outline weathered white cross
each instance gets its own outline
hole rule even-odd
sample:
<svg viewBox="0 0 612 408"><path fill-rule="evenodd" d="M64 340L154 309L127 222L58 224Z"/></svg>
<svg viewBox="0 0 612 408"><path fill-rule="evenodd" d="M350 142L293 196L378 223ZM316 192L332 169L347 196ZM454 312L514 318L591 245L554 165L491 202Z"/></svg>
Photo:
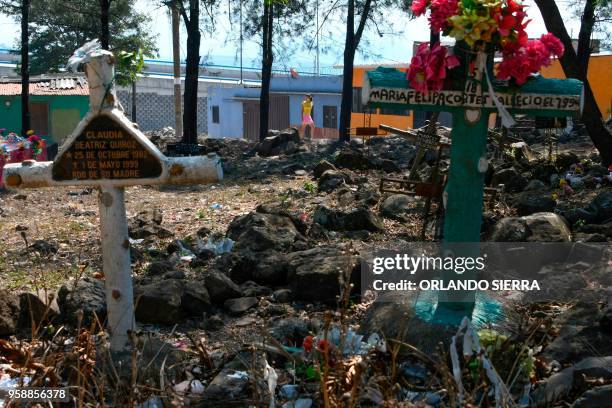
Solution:
<svg viewBox="0 0 612 408"><path fill-rule="evenodd" d="M63 145L56 159L52 162L38 162L30 161L4 166L4 177L9 188L27 188L73 186L96 186L99 190L99 204L101 237L107 308L108 329L111 335L111 350L118 353L128 347L128 330L134 329L135 324L129 241L124 199L124 187L136 185L213 183L223 179L220 159L214 154L196 157L166 157L151 143L133 123L126 118L117 101L114 89L114 58L111 52L98 50L89 55L85 68L90 90L90 110Z"/></svg>

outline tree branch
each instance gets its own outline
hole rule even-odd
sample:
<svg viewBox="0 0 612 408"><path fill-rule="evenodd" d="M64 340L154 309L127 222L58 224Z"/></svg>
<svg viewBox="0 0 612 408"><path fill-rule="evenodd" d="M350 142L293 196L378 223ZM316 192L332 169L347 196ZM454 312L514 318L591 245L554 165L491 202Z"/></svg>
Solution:
<svg viewBox="0 0 612 408"><path fill-rule="evenodd" d="M372 4L372 0L366 0L360 19L359 23L354 39L354 49L356 50L358 46L362 36L368 17L369 19L370 9Z"/></svg>
<svg viewBox="0 0 612 408"><path fill-rule="evenodd" d="M179 11L183 19L186 26L189 26L190 22L189 16L188 16L182 0L178 0L174 1L179 5Z"/></svg>
<svg viewBox="0 0 612 408"><path fill-rule="evenodd" d="M591 53L591 38L593 29L595 22L595 16L596 0L586 0L584 9L582 14L577 49L577 57L580 64L580 68L583 72L583 76L587 76L589 58Z"/></svg>

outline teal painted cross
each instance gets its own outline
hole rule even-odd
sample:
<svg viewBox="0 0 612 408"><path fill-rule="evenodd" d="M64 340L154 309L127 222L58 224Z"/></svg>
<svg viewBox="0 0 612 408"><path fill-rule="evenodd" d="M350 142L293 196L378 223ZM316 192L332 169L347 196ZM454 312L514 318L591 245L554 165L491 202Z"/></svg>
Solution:
<svg viewBox="0 0 612 408"><path fill-rule="evenodd" d="M487 87L487 81L473 77L458 82L458 87L422 94L410 88L405 73L394 69L380 67L367 73L363 91L364 104L373 107L402 110L443 111L452 113L453 126L451 134L451 158L448 179L444 194L445 215L444 230L444 246L451 249L455 243L475 243L470 250L470 245L461 245L461 253L478 251L482 218L484 183L484 177L488 164L485 158L489 117L497 108ZM494 97L511 113L555 117L579 116L582 105L582 83L577 80L547 79L539 76L531 79L519 88L511 88L506 85L493 85ZM474 309L476 294L472 292L440 292L436 314L440 320L459 321L466 314L471 314Z"/></svg>

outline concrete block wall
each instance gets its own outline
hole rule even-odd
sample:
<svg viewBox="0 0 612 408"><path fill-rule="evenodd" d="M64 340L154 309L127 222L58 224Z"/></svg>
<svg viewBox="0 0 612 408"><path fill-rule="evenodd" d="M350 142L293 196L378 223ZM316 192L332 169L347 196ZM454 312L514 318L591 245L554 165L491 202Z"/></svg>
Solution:
<svg viewBox="0 0 612 408"><path fill-rule="evenodd" d="M160 129L169 126L175 128L174 105L174 97L173 80L169 78L141 77L137 83L137 87L136 94L137 122L141 130L146 131ZM208 108L207 104L208 84L201 81L198 85L198 134L206 134L208 129ZM117 91L117 95L128 117L131 117L131 88L118 87ZM181 88L184 92L184 80Z"/></svg>
<svg viewBox="0 0 612 408"><path fill-rule="evenodd" d="M137 91L136 106L137 122L141 130L146 131L160 129L169 126L175 128L174 101L173 95L169 95L153 93L145 93ZM207 115L208 113L206 97L199 97L197 110L198 114L198 133L203 134L207 133ZM125 111L127 117L131 117L131 91L119 90L117 95Z"/></svg>

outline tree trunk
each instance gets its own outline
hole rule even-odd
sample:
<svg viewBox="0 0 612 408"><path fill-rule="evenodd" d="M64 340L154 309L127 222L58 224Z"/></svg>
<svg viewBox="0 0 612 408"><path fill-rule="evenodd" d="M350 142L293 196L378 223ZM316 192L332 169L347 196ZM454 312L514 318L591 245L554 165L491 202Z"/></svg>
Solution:
<svg viewBox="0 0 612 408"><path fill-rule="evenodd" d="M23 137L30 129L29 89L29 29L28 25L29 21L29 12L31 0L22 0L21 7L21 79L22 83L21 96L21 133Z"/></svg>
<svg viewBox="0 0 612 408"><path fill-rule="evenodd" d="M187 29L187 50L184 99L183 126L184 130L182 142L188 144L197 144L197 101L199 64L200 59L199 52L200 44L199 17L199 0L190 0L189 3L190 12L189 17L185 22Z"/></svg>
<svg viewBox="0 0 612 408"><path fill-rule="evenodd" d="M181 92L181 78L180 55L180 17L179 6L174 2L171 7L172 15L172 23L173 59L174 85L174 101L175 123L175 137L183 137L182 109Z"/></svg>
<svg viewBox="0 0 612 408"><path fill-rule="evenodd" d="M585 78L587 77L589 60L591 53L591 38L593 29L595 22L595 4L596 0L586 0L583 12L581 19L581 23L578 40L577 55L578 60L582 74Z"/></svg>
<svg viewBox="0 0 612 408"><path fill-rule="evenodd" d="M343 83L340 118L339 129L339 141L350 141L350 136L349 131L352 108L353 90L353 65L356 47L355 46L354 19L355 7L354 0L348 0L348 4L346 28L346 33L344 54L343 67Z"/></svg>
<svg viewBox="0 0 612 408"><path fill-rule="evenodd" d="M612 164L612 137L603 122L602 114L597 104L588 80L586 67L582 65L575 50L574 50L571 39L566 29L562 18L558 8L554 0L534 0L540 10L547 29L561 40L565 48L565 52L560 58L560 62L566 77L578 79L582 81L584 85L584 104L581 119L586 127L588 133L599 153L603 163L606 167ZM586 12L583 16L580 33L583 40L588 37L588 48L590 48L590 39L591 35L587 30L588 26L592 27L592 23L585 22Z"/></svg>
<svg viewBox="0 0 612 408"><path fill-rule="evenodd" d="M440 42L440 33L436 31L432 30L430 32L430 50L435 44ZM434 112L428 111L424 113L427 120L431 120L433 115L434 115ZM437 117L440 115L436 115L435 121L436 120L437 122Z"/></svg>
<svg viewBox="0 0 612 408"><path fill-rule="evenodd" d="M137 118L136 113L136 100L137 96L136 91L137 89L136 80L134 80L131 85L131 118L132 122L136 123Z"/></svg>
<svg viewBox="0 0 612 408"><path fill-rule="evenodd" d="M101 24L100 41L101 47L105 50L109 50L109 40L110 36L109 31L109 24L110 4L111 0L100 0L100 20Z"/></svg>
<svg viewBox="0 0 612 408"><path fill-rule="evenodd" d="M274 10L272 0L264 0L263 27L263 35L262 82L260 96L260 113L259 118L260 120L259 139L263 140L268 136L270 101L270 85L272 73L273 57L272 45L273 31L273 14Z"/></svg>

